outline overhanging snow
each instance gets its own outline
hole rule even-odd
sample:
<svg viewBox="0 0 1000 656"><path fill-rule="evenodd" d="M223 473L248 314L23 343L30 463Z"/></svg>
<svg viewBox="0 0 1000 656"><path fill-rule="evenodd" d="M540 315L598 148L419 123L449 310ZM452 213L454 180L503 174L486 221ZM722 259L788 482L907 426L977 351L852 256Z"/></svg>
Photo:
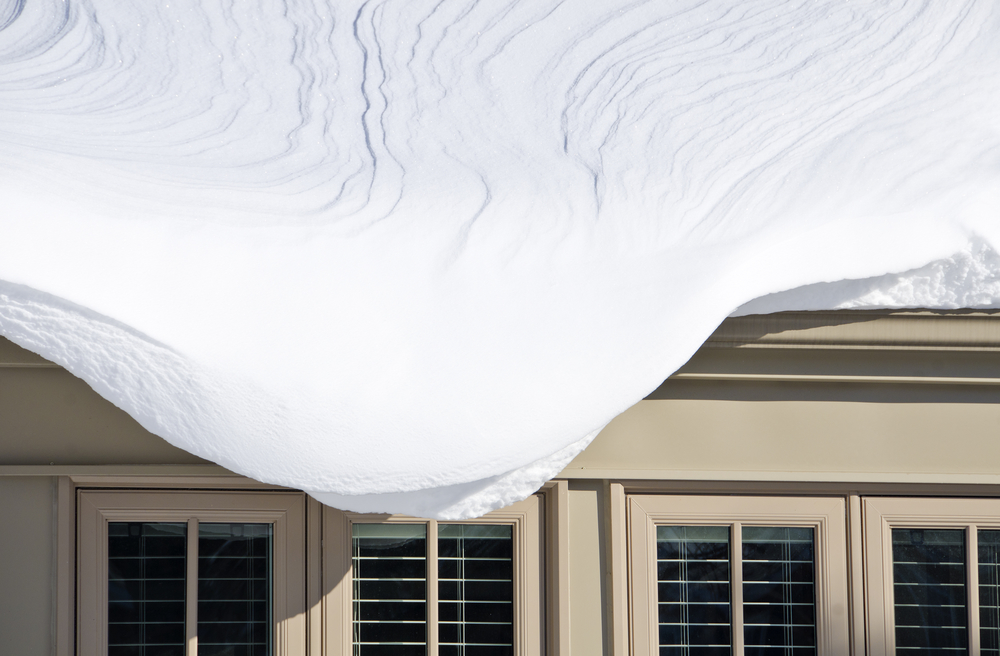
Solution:
<svg viewBox="0 0 1000 656"><path fill-rule="evenodd" d="M263 481L300 488L342 508L451 517L476 515L523 497L561 469L611 418L644 396L687 359L729 313L843 307L1000 306L1000 12L992 0L942 3L762 2L284 2L0 0L0 334L64 366L170 443Z"/></svg>

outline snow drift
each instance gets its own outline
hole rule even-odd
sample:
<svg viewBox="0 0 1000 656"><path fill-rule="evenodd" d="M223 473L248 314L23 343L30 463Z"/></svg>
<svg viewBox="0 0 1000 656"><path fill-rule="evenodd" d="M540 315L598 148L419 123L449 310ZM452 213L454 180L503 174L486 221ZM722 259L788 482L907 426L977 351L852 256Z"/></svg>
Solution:
<svg viewBox="0 0 1000 656"><path fill-rule="evenodd" d="M68 368L153 432L180 447L262 481L300 488L337 507L451 517L476 515L523 497L561 469L611 418L644 396L685 361L728 313L803 308L895 306L998 306L1000 287L1000 11L991 0L941 3L782 1L585 2L313 1L124 3L113 0L0 0L0 334Z"/></svg>

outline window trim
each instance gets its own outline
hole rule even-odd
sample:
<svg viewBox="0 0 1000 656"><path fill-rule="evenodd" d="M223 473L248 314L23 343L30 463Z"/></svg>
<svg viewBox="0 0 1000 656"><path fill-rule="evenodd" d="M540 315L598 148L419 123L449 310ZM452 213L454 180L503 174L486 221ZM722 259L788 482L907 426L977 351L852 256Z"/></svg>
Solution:
<svg viewBox="0 0 1000 656"><path fill-rule="evenodd" d="M546 546L544 536L545 500L540 493L474 520L431 520L401 515L365 514L340 511L324 506L323 531L323 576L325 596L326 654L352 654L353 620L352 552L351 547L352 526L356 523L383 523L426 524L428 528L427 554L427 654L436 654L438 630L436 528L438 523L457 524L502 524L512 526L514 543L514 595L515 607L514 656L537 656L546 653L547 614L546 601Z"/></svg>
<svg viewBox="0 0 1000 656"><path fill-rule="evenodd" d="M187 522L189 526L189 545L197 540L197 533L190 530L200 522L228 522L269 523L273 524L273 628L275 656L294 656L306 653L305 590L305 494L293 492L153 490L121 489L117 490L77 490L77 655L94 656L107 653L107 567L108 523L114 521L146 521ZM196 653L196 603L187 605L187 655ZM188 560L188 600L197 589L197 563Z"/></svg>
<svg viewBox="0 0 1000 656"><path fill-rule="evenodd" d="M205 493L274 491L304 495L300 491L267 484L227 472L218 466L81 467L79 472L59 475L57 484L56 555L55 656L78 656L78 561L79 545L77 507L78 493L83 490L120 490L129 493L157 490L201 491ZM544 620L548 656L566 656L569 652L569 486L567 480L552 480L542 485L537 495L543 499L546 586ZM306 542L305 546L307 654L311 656L344 653L329 648L344 629L341 621L328 627L327 623L332 617L329 606L338 602L333 592L339 579L330 574L338 568L322 555L324 541L337 531L326 514L330 509L306 494Z"/></svg>
<svg viewBox="0 0 1000 656"><path fill-rule="evenodd" d="M864 497L863 501L864 545L867 626L867 655L881 656L895 653L895 626L891 530L895 528L924 528L963 529L966 537L966 594L969 654L978 654L980 650L980 626L978 590L978 529L1000 530L1000 499L987 498Z"/></svg>
<svg viewBox="0 0 1000 656"><path fill-rule="evenodd" d="M843 497L803 497L645 495L627 495L626 515L627 593L629 625L629 653L637 655L656 652L659 642L657 631L657 588L653 581L656 571L656 526L665 524L682 525L743 525L811 527L815 530L816 562L815 568L817 656L837 656L850 653L846 502ZM733 586L734 656L740 656L743 635L739 629L742 612L742 589ZM733 563L738 566L740 554L733 552Z"/></svg>

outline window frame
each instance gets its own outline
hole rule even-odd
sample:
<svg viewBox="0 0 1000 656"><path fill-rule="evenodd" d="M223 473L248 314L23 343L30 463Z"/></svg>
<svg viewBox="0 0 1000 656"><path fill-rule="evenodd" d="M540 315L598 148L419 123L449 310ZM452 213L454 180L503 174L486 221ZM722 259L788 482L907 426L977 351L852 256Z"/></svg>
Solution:
<svg viewBox="0 0 1000 656"><path fill-rule="evenodd" d="M1000 530L1000 498L884 497L865 497L863 501L864 545L867 634L867 655L882 656L895 653L895 617L891 531L895 528L960 529L965 532L966 602L969 654L979 654L981 644L979 604L978 529Z"/></svg>
<svg viewBox="0 0 1000 656"><path fill-rule="evenodd" d="M197 547L197 523L202 522L268 523L273 525L272 588L272 626L275 656L298 656L306 654L305 525L306 499L302 492L151 490L123 489L109 490L78 489L77 494L77 655L95 656L108 653L108 611L108 522L187 522L188 538L186 626L186 655L193 656L197 653L197 561L189 556Z"/></svg>
<svg viewBox="0 0 1000 656"><path fill-rule="evenodd" d="M539 656L546 653L547 614L546 597L545 499L541 493L524 500L476 519L462 520L433 520L400 515L366 514L340 511L329 507L323 508L323 588L327 593L325 598L326 654L353 654L352 526L356 523L426 524L427 530L427 655L437 655L438 648L437 524L490 524L511 526L514 540L513 568L514 594L514 656Z"/></svg>
<svg viewBox="0 0 1000 656"><path fill-rule="evenodd" d="M656 653L659 647L656 572L656 529L657 525L731 526L731 535L739 536L741 526L770 526L809 527L815 531L815 553L816 638L817 656L837 656L850 653L850 638L846 500L842 497L746 496L673 495L669 494L629 494L625 507L628 615L629 619L628 650L634 655ZM741 553L731 542L731 575L733 656L743 656Z"/></svg>

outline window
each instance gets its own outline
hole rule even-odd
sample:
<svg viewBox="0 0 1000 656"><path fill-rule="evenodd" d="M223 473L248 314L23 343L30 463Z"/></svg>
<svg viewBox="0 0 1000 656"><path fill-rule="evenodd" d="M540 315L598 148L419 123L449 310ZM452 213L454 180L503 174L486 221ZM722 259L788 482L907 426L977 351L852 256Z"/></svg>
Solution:
<svg viewBox="0 0 1000 656"><path fill-rule="evenodd" d="M723 497L703 496L630 495L627 510L631 620L630 647L633 654L658 653L662 656L814 656L834 656L849 653L845 501L841 498Z"/></svg>
<svg viewBox="0 0 1000 656"><path fill-rule="evenodd" d="M78 615L78 653L82 656L100 655L117 656L286 656L304 654L304 494L280 492L101 491L81 490L78 494L79 566Z"/></svg>
<svg viewBox="0 0 1000 656"><path fill-rule="evenodd" d="M896 653L917 656L953 654L1000 655L1000 499L869 498L864 500L865 548L869 628L869 653L873 656Z"/></svg>
<svg viewBox="0 0 1000 656"><path fill-rule="evenodd" d="M335 591L327 599L328 651L359 656L438 654L442 656L529 656L543 653L543 559L541 498L536 496L476 520L450 522L347 513L325 508L325 579Z"/></svg>

